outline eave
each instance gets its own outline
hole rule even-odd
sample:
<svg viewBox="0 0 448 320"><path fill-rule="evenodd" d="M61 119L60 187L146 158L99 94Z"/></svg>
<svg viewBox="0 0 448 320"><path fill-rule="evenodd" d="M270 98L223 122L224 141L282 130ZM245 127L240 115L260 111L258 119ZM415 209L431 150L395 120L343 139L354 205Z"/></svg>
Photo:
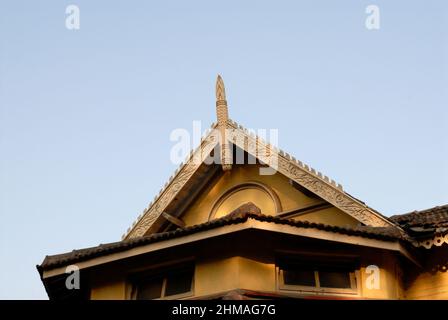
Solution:
<svg viewBox="0 0 448 320"><path fill-rule="evenodd" d="M419 266L418 262L403 244L407 240L397 233L389 234L379 227L375 232L375 228L361 229L336 227L302 221L296 221L261 215L246 214L235 217L227 217L208 222L203 224L142 238L119 242L83 250L76 252L46 258L40 268L43 280L65 273L66 265L76 264L80 270L102 265L116 261L146 254L195 242L246 230L262 230L282 234L354 245L393 251L397 252L415 264Z"/></svg>

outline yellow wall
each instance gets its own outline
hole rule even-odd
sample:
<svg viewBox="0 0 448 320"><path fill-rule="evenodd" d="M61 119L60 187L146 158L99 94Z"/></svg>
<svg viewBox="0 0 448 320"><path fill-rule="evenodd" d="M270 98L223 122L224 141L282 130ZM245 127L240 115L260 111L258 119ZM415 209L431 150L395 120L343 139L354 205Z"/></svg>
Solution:
<svg viewBox="0 0 448 320"><path fill-rule="evenodd" d="M275 264L263 263L249 259L241 257L239 259L239 265L240 269L239 272L240 276L239 283L239 287L243 289L259 291L275 291L276 287Z"/></svg>
<svg viewBox="0 0 448 320"><path fill-rule="evenodd" d="M350 216L343 212L339 209L335 207L323 209L307 213L301 215L293 218L295 220L307 221L312 222L338 226L351 226L359 224L359 221Z"/></svg>
<svg viewBox="0 0 448 320"><path fill-rule="evenodd" d="M121 300L126 299L126 283L125 279L115 276L110 278L104 275L98 274L92 279L90 299L95 300Z"/></svg>
<svg viewBox="0 0 448 320"><path fill-rule="evenodd" d="M370 299L403 299L403 289L402 280L400 274L400 268L399 263L396 258L392 253L385 251L372 254L366 254L363 261L360 272L360 276L361 294L363 298ZM366 268L370 265L375 265L379 267L379 288L368 288L367 284L368 278L371 275L366 273Z"/></svg>
<svg viewBox="0 0 448 320"><path fill-rule="evenodd" d="M433 274L429 272L425 272L418 275L406 292L406 298L409 299L448 299L448 272L441 272L439 271Z"/></svg>
<svg viewBox="0 0 448 320"><path fill-rule="evenodd" d="M194 286L196 296L202 296L238 288L239 276L239 272L238 257L234 257L226 259L206 261L202 263L196 263Z"/></svg>
<svg viewBox="0 0 448 320"><path fill-rule="evenodd" d="M224 292L235 289L246 289L264 291L275 291L275 265L258 262L242 257L237 256L221 260L217 260L203 263L198 263L196 267L195 282L195 296L206 296Z"/></svg>

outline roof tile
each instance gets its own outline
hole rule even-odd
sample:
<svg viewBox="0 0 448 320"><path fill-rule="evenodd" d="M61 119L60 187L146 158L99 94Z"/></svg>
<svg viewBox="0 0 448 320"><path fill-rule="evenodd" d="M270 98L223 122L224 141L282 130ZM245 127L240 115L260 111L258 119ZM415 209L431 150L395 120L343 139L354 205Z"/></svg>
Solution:
<svg viewBox="0 0 448 320"><path fill-rule="evenodd" d="M347 227L332 226L319 223L304 221L298 221L275 216L263 215L253 208L249 208L251 204L247 204L249 210L245 211L239 208L226 216L203 223L195 225L177 229L173 231L153 234L146 236L105 244L100 244L99 246L77 250L67 253L49 256L46 256L39 269L50 269L62 266L70 263L74 263L105 255L156 242L179 237L227 225L242 223L251 218L258 221L288 225L300 228L311 228L343 234L383 240L387 241L406 240L406 235L400 232L397 228L391 227L371 227L367 226Z"/></svg>

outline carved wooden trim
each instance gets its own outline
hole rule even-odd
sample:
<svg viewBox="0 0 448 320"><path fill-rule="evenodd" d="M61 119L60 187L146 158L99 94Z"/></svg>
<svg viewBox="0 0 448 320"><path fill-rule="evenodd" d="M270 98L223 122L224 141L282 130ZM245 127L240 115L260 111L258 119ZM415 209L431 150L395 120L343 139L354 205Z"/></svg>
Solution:
<svg viewBox="0 0 448 320"><path fill-rule="evenodd" d="M444 235L440 235L433 237L435 238L425 240L423 241L417 241L412 244L416 247L423 247L427 249L429 249L434 246L440 247L441 246L444 244L448 244L448 233Z"/></svg>
<svg viewBox="0 0 448 320"><path fill-rule="evenodd" d="M180 228L181 228L185 227L185 223L184 221L173 216L165 212L162 212L162 215L166 220Z"/></svg>
<svg viewBox="0 0 448 320"><path fill-rule="evenodd" d="M218 142L217 136L215 130L212 130L202 141L199 147L195 151L191 153L187 161L181 168L170 180L155 199L133 225L132 229L128 229L128 233L122 238L127 239L143 236L151 226L162 214L165 210L167 206L190 179L202 163L209 155Z"/></svg>
<svg viewBox="0 0 448 320"><path fill-rule="evenodd" d="M289 178L364 224L377 227L397 226L373 210L344 192L341 185L338 185L332 180L285 153L271 146L256 136L251 134L245 129L229 119L226 127L233 132L226 138L231 142L252 155L260 159L257 150L267 150L261 159L265 163L275 168L282 174ZM143 213L123 237L126 239L143 236L160 216L167 206L189 180L219 142L216 127L214 124L211 131L203 140L198 148L192 153L186 162L161 191L154 201Z"/></svg>
<svg viewBox="0 0 448 320"><path fill-rule="evenodd" d="M334 183L330 183L327 177L324 178L321 173L316 173L313 169L309 170L307 166L303 166L300 162L293 159L288 155L282 152L277 152L277 150L271 150L268 156L264 156L265 163L276 168L278 172L293 180L320 197L364 224L377 227L397 226L365 205L343 192L341 187L337 187ZM242 149L254 156L259 158L259 155L256 154L257 150L274 149L254 135L248 134L245 129L235 123L229 121L228 128L234 130L230 137L233 143Z"/></svg>

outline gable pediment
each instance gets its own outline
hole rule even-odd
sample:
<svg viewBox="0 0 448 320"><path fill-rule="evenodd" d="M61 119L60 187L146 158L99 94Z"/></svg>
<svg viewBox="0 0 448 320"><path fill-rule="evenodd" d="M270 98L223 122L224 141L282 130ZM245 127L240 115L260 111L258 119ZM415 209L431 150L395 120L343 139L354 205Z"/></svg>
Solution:
<svg viewBox="0 0 448 320"><path fill-rule="evenodd" d="M177 219L182 216L189 223L198 223L198 217L204 215L211 219L228 213L244 202L251 201L260 207L264 214L286 216L294 215L294 210L305 210L305 204L311 206L322 205L319 211L326 210L324 214L308 216L309 219L319 219L326 214L337 222L341 219L333 219L339 214L346 223L355 221L368 226L381 227L392 226L399 229L395 224L365 204L346 193L340 185L314 169L268 143L258 136L250 132L229 118L224 83L219 75L216 84L216 105L217 121L202 139L198 147L188 156L186 161L174 174L151 203L142 213L123 237L127 239L163 231L167 221L178 226L183 226L185 222ZM235 150L240 150L254 161L242 162ZM288 202L291 198L296 207L289 208L281 202ZM284 182L280 183L275 180L289 178L290 185ZM259 172L258 176L250 172L255 166ZM273 188L281 189L279 194L274 192ZM300 220L307 214L302 212ZM288 193L296 194L288 198ZM237 170L241 175L234 175Z"/></svg>
<svg viewBox="0 0 448 320"><path fill-rule="evenodd" d="M193 219L187 213L194 208L204 210L198 215L205 216L209 219L214 217L213 210L218 211L218 216L234 209L229 202L224 203L224 208L220 211L209 204L208 206L192 203L198 201L199 193L206 194L210 193L214 196L209 202L218 201L220 195L233 186L227 185L219 186L219 177L236 175L240 177L232 183L247 183L262 180L267 187L271 188L271 182L280 179L289 182L289 189L282 187L281 194L286 201L290 198L302 199L303 207L316 205L320 202L332 208L334 215L340 215L343 221L355 220L365 225L378 227L395 226L389 220L363 203L344 192L342 186L282 151L270 145L235 122L229 119L226 124L227 128L233 134L226 135L226 143L242 150L257 160L257 164L232 165L230 170L223 171L219 163L216 163L216 155L220 153L220 137L217 125L213 125L211 129L202 140L198 148L191 153L186 161L175 173L159 194L128 231L124 238L133 238L156 232L161 232L168 219L162 213L184 218L187 225L205 221ZM265 195L269 193L259 188L254 187L244 189L243 193L236 193L231 196L235 198L233 207L238 205L240 201L250 201L244 197L244 193L261 207L270 207ZM283 208L281 203L281 210L271 210L276 204L271 204L271 209L265 209L264 214L274 215L282 214L292 208L287 206ZM254 175L254 170L268 166L277 172L273 175ZM260 157L256 150L269 150L268 156ZM314 214L307 217L319 220ZM261 199L265 199L266 206L260 203ZM240 170L253 173L244 175ZM351 219L342 218L345 214ZM327 215L330 208L325 208ZM300 219L307 219L304 214ZM294 197L287 193L295 193Z"/></svg>

